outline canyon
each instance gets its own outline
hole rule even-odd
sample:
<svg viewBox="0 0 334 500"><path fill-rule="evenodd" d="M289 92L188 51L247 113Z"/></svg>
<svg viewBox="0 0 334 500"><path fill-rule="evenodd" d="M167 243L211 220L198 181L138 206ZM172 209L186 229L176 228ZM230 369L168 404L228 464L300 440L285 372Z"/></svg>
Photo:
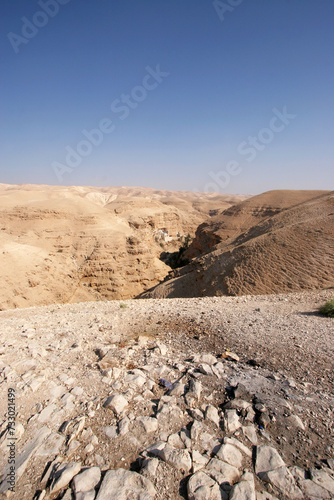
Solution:
<svg viewBox="0 0 334 500"><path fill-rule="evenodd" d="M219 206L226 208L245 198L244 196L162 191L145 188L103 188L24 185L18 186L1 184L0 189L0 242L1 274L0 309L4 309L56 303L69 303L87 300L104 300L133 298L160 282L172 269L159 258L162 252L172 253L179 249L185 236L189 235L193 237L199 224L210 219Z"/></svg>

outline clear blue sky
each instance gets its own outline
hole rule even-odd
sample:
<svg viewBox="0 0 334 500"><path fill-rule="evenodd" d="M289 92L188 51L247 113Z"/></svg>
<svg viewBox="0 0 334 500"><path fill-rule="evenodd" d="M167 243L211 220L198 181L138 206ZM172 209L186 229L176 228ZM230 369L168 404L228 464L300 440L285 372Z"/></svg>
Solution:
<svg viewBox="0 0 334 500"><path fill-rule="evenodd" d="M235 193L256 193L275 188L308 189L333 189L334 127L334 0L228 0L214 3L210 0L39 0L1 0L0 12L1 90L0 182L17 183L60 184L107 186L131 185L181 190L214 190ZM102 126L103 132L87 137L82 133ZM68 151L79 150L79 157L67 159ZM151 76L159 65L163 76Z"/></svg>

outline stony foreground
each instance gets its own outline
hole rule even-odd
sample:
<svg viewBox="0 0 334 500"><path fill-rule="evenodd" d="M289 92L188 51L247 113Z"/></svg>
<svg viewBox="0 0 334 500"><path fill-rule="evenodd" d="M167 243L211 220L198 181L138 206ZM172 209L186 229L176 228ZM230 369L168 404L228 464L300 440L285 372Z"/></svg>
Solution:
<svg viewBox="0 0 334 500"><path fill-rule="evenodd" d="M172 499L209 500L334 499L334 471L332 429L333 320L315 315L316 307L331 296L330 292L284 296L156 300L79 304L0 312L3 343L0 358L1 384L1 495L19 499L61 499L99 500L108 499L129 500Z"/></svg>

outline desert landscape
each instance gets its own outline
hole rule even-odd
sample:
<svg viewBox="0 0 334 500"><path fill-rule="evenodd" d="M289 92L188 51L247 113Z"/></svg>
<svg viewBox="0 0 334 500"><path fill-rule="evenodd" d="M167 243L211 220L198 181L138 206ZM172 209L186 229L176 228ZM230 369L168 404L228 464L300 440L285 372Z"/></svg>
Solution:
<svg viewBox="0 0 334 500"><path fill-rule="evenodd" d="M334 179L333 174L334 0L121 1L21 0L0 2L1 65L0 254L0 500L334 500Z"/></svg>
<svg viewBox="0 0 334 500"><path fill-rule="evenodd" d="M104 300L133 298L160 282L171 270L160 258L161 252L176 252L182 244L182 238L188 235L194 237L197 227L216 213L217 207L227 208L248 196L161 191L142 188L109 188L63 187L28 185L17 186L0 184L0 234L1 276L0 309L59 303L69 303L88 300Z"/></svg>
<svg viewBox="0 0 334 500"><path fill-rule="evenodd" d="M166 191L133 187L107 188L1 184L0 188L1 328L0 372L2 393L0 438L1 496L18 499L229 500L334 499L333 388L334 318L319 314L319 308L334 297L334 191L275 190L255 196Z"/></svg>

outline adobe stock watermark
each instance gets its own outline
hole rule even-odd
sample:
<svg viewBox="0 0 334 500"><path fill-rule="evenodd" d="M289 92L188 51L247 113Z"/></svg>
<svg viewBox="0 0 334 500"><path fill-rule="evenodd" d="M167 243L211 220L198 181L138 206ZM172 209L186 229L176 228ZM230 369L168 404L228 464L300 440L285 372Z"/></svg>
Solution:
<svg viewBox="0 0 334 500"><path fill-rule="evenodd" d="M228 0L224 1L218 0L214 0L212 4L218 16L221 21L224 21L226 13L230 13L234 11L236 7L240 6L243 2L245 0Z"/></svg>
<svg viewBox="0 0 334 500"><path fill-rule="evenodd" d="M7 392L8 410L8 423L7 427L8 431L7 436L7 443L6 447L8 451L8 456L7 463L8 463L6 479L7 487L11 492L15 492L16 480L16 442L17 438L15 437L16 425L16 392L14 388L9 387Z"/></svg>
<svg viewBox="0 0 334 500"><path fill-rule="evenodd" d="M60 6L68 4L71 0L40 0L37 2L41 10L36 11L32 17L31 20L26 17L21 18L22 23L21 34L10 32L6 35L10 42L15 53L18 54L19 48L22 44L25 45L38 34L39 30L47 25L50 19L55 17L59 13Z"/></svg>
<svg viewBox="0 0 334 500"><path fill-rule="evenodd" d="M269 126L260 129L256 136L249 136L247 140L241 142L237 148L237 152L242 156L246 156L245 160L250 163L254 161L259 153L264 151L269 144L273 141L276 134L281 132L298 116L287 112L287 106L284 106L282 112L275 108L272 109L273 115L269 122ZM204 186L204 192L218 192L224 189L229 185L231 178L239 175L242 171L242 167L239 161L234 160L227 163L224 170L216 172L211 171L208 175L213 180Z"/></svg>
<svg viewBox="0 0 334 500"><path fill-rule="evenodd" d="M84 138L77 143L75 147L69 146L65 147L66 155L63 164L54 160L51 165L59 183L62 183L65 174L69 174L82 163L83 159L91 155L95 148L99 147L103 142L105 135L108 135L115 131L116 125L108 116L100 120L96 128L89 130L84 129L80 132ZM118 98L112 101L110 108L113 113L122 121L128 118L133 110L134 110L147 98L149 93L158 87L170 73L161 70L159 63L154 69L149 66L145 66L146 73L142 80L141 85L134 86L129 94L123 94Z"/></svg>

